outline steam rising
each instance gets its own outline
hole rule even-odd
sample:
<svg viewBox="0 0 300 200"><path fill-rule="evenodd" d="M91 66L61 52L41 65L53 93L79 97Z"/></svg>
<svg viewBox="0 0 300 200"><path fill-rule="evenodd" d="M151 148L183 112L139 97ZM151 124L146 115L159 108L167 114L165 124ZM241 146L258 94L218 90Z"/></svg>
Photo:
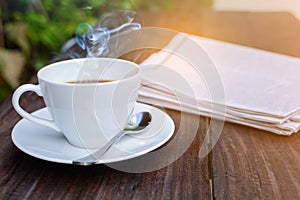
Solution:
<svg viewBox="0 0 300 200"><path fill-rule="evenodd" d="M116 11L118 12L113 12L106 15L101 19L98 24L94 27L86 23L80 24L77 29L76 34L76 42L82 50L86 51L86 57L98 57L107 55L109 52L109 42L111 37L126 31L140 29L141 27L140 23L135 22L136 18L135 12L131 11Z"/></svg>

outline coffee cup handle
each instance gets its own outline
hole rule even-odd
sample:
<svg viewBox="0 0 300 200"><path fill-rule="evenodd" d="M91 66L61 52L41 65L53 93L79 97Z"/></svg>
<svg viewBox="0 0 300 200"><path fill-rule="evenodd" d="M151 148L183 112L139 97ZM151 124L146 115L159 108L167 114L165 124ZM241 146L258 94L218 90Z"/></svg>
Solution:
<svg viewBox="0 0 300 200"><path fill-rule="evenodd" d="M12 103L14 108L17 112L20 115L24 118L32 122L46 126L51 128L59 132L61 132L61 131L56 125L54 122L54 120L50 120L38 117L35 116L27 112L20 106L19 101L23 93L31 91L36 93L38 96L42 96L41 89L39 85L27 84L26 84L17 88L14 93L12 99Z"/></svg>

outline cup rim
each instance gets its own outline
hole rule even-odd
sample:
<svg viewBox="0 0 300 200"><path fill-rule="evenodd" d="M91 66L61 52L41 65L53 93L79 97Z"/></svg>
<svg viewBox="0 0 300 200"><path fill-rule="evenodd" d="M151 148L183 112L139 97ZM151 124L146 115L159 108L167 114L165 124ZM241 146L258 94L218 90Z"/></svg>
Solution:
<svg viewBox="0 0 300 200"><path fill-rule="evenodd" d="M141 70L138 64L135 63L127 60L116 58L105 58L99 57L101 58L92 57L94 58L80 58L65 60L56 62L45 66L41 69L39 70L37 74L38 80L42 80L44 82L51 84L59 85L64 86L72 86L77 85L75 86L80 86L87 87L85 86L103 85L108 85L117 83L122 82L133 79L137 76L140 76L141 72ZM60 65L65 63L74 62L83 62L87 60L101 60L122 62L125 63L130 64L136 68L138 70L137 73L129 77L109 82L95 83L83 83L73 84L62 82L57 82L46 79L41 75L46 70L56 65Z"/></svg>

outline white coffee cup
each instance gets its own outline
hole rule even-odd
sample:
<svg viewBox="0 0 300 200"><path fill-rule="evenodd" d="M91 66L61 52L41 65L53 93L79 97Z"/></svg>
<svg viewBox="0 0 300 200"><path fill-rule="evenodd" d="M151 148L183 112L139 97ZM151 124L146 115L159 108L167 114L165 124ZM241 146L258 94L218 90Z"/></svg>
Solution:
<svg viewBox="0 0 300 200"><path fill-rule="evenodd" d="M99 148L119 132L124 129L134 109L138 95L137 90L141 82L141 71L138 65L134 63L120 59L106 58L83 58L63 61L48 65L40 70L37 74L39 85L27 84L23 85L16 89L13 95L12 102L15 109L22 117L33 122L49 127L63 134L72 145L82 148ZM43 97L46 105L53 119L49 120L36 117L21 108L19 102L20 96L27 91L32 91ZM95 82L96 80L112 80L104 83ZM72 83L83 80L90 83Z"/></svg>

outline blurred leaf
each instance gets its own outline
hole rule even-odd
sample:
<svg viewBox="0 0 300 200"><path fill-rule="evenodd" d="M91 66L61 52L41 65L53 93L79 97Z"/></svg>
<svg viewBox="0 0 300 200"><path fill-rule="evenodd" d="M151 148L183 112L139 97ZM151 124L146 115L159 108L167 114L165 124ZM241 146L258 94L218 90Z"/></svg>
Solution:
<svg viewBox="0 0 300 200"><path fill-rule="evenodd" d="M48 57L44 55L40 55L36 60L36 61L34 66L36 70L40 70L42 68L49 62L49 58Z"/></svg>
<svg viewBox="0 0 300 200"><path fill-rule="evenodd" d="M30 53L30 45L28 40L26 36L27 34L27 28L26 24L22 22L17 22L19 23L9 23L5 25L5 30L7 34L9 39L19 46L22 51L27 55L31 54Z"/></svg>
<svg viewBox="0 0 300 200"><path fill-rule="evenodd" d="M28 36L30 41L34 44L38 44L41 40L41 36L42 32L46 29L48 21L47 20L45 16L38 13L32 12L27 12L24 19L27 23L29 33Z"/></svg>
<svg viewBox="0 0 300 200"><path fill-rule="evenodd" d="M3 49L4 48L0 48L0 70L5 80L13 89L19 86L19 81L20 77L25 65L25 59L23 55L20 51Z"/></svg>

